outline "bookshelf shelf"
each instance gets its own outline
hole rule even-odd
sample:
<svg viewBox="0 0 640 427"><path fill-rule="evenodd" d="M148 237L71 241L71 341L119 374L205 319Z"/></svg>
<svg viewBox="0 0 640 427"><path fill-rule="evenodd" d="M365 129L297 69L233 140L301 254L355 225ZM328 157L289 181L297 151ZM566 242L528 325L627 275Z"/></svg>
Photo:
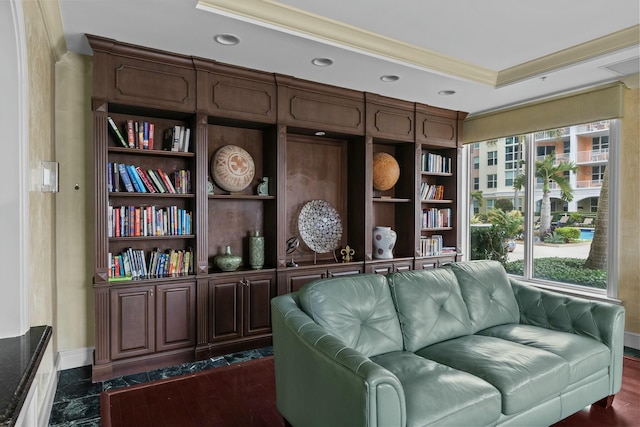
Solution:
<svg viewBox="0 0 640 427"><path fill-rule="evenodd" d="M151 149L153 150L135 148L115 147L108 147L108 153L116 153L123 154L129 156L149 156L166 157L187 158L191 158L195 157L195 153L191 152L178 152L174 151Z"/></svg>
<svg viewBox="0 0 640 427"><path fill-rule="evenodd" d="M420 201L423 204L451 204L455 202L452 200L447 199L445 200L438 200L424 199Z"/></svg>
<svg viewBox="0 0 640 427"><path fill-rule="evenodd" d="M191 233L187 235L173 235L151 236L137 236L115 237L109 237L110 241L116 242L123 241L121 242L132 241L163 240L186 239L194 239L197 237Z"/></svg>

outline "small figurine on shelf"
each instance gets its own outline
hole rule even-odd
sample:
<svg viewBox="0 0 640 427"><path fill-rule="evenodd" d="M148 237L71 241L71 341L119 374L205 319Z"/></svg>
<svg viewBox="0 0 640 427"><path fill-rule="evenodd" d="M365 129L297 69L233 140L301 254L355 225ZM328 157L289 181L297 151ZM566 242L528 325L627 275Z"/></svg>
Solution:
<svg viewBox="0 0 640 427"><path fill-rule="evenodd" d="M355 253L354 249L350 248L348 244L347 246L339 252L342 254L342 262L345 263L351 262Z"/></svg>
<svg viewBox="0 0 640 427"><path fill-rule="evenodd" d="M207 194L212 195L214 194L214 185L210 177L208 177L207 184Z"/></svg>
<svg viewBox="0 0 640 427"><path fill-rule="evenodd" d="M269 194L269 178L267 177L263 177L260 183L258 184L257 189L257 195L262 196L268 196Z"/></svg>
<svg viewBox="0 0 640 427"><path fill-rule="evenodd" d="M287 240L287 248L286 253L291 255L291 261L287 263L287 267L298 267L298 263L295 263L293 255L297 250L299 246L300 243L298 238L294 236Z"/></svg>

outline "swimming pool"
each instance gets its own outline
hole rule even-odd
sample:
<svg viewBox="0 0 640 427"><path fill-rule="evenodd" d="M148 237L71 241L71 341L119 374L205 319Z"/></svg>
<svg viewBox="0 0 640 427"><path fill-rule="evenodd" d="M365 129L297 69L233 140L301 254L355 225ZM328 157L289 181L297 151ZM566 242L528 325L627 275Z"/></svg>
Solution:
<svg viewBox="0 0 640 427"><path fill-rule="evenodd" d="M593 240L594 233L594 229L592 228L579 228L580 230L580 240L586 240L590 241Z"/></svg>

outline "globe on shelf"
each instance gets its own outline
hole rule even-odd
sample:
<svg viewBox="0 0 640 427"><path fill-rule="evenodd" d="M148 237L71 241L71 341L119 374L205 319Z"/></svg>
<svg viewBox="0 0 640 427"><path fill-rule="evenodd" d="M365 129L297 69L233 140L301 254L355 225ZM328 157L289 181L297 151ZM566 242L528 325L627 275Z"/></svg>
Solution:
<svg viewBox="0 0 640 427"><path fill-rule="evenodd" d="M373 174L373 186L375 190L384 191L391 189L398 181L400 174L400 168L398 163L394 157L387 153L381 152L374 154L373 159L372 176Z"/></svg>

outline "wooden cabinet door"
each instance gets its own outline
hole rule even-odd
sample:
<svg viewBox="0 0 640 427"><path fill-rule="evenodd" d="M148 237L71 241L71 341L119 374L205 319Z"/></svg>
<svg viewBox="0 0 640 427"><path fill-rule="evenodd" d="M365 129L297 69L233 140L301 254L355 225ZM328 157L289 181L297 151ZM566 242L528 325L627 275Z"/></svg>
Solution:
<svg viewBox="0 0 640 427"><path fill-rule="evenodd" d="M299 291L302 286L307 283L315 280L325 278L326 276L326 270L319 271L310 271L291 273L287 274L288 286L290 292L295 292Z"/></svg>
<svg viewBox="0 0 640 427"><path fill-rule="evenodd" d="M270 301L276 294L276 283L275 276L267 275L263 276L253 276L244 279L244 290L243 294L244 306L244 323L243 332L244 336L267 334L271 333L271 320Z"/></svg>
<svg viewBox="0 0 640 427"><path fill-rule="evenodd" d="M393 263L383 263L381 264L374 264L370 266L371 270L369 271L372 273L378 274L382 274L384 275L393 272Z"/></svg>
<svg viewBox="0 0 640 427"><path fill-rule="evenodd" d="M156 351L162 351L193 346L195 345L196 307L195 283L182 283L180 284L166 284L157 286L156 303L156 313L157 317L156 332Z"/></svg>
<svg viewBox="0 0 640 427"><path fill-rule="evenodd" d="M216 342L229 339L240 338L242 335L242 294L243 290L242 281L242 277L231 276L233 277L213 280L209 282L209 342Z"/></svg>
<svg viewBox="0 0 640 427"><path fill-rule="evenodd" d="M155 352L155 308L154 285L146 286L119 288L115 288L110 291L110 300L111 308L110 315L111 337L111 359L118 359L143 355Z"/></svg>
<svg viewBox="0 0 640 427"><path fill-rule="evenodd" d="M394 263L393 268L393 272L398 272L409 271L413 269L413 261L406 261L404 262L398 262Z"/></svg>

